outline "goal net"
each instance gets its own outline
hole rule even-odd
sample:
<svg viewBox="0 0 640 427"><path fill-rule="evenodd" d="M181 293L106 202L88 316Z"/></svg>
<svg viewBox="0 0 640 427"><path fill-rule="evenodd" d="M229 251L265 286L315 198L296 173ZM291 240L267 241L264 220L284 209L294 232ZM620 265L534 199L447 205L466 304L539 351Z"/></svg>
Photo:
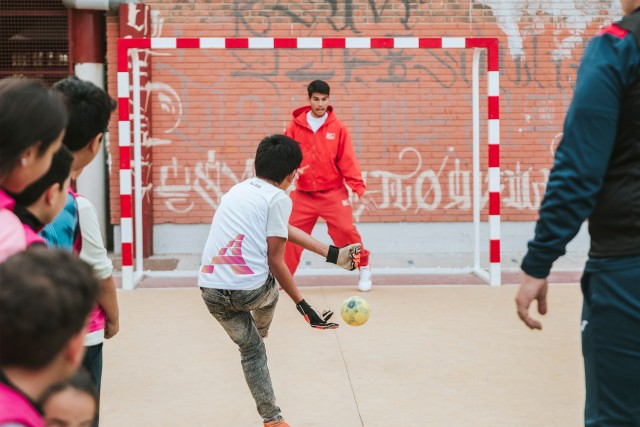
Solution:
<svg viewBox="0 0 640 427"><path fill-rule="evenodd" d="M118 40L118 61L120 220L123 288L131 290L145 273L142 262L142 199L146 192L153 191L154 224L201 224L207 228L222 196L231 186L251 176L256 145L265 135L283 132L295 108L308 104L306 85L317 78L329 82L336 115L348 128L368 190L376 199L380 209L366 212L355 194L349 194L356 222L363 227L372 225L370 232L393 252L405 248L426 253L448 246L447 235L454 237L458 225L466 229L462 234L472 236L464 245L472 247L469 264L450 269L434 269L434 273L470 271L494 286L500 285L500 237L499 96L498 41L494 38L443 37L439 38L400 37L388 38L123 38ZM149 169L153 186L142 188L142 145L153 148L153 163ZM153 79L141 84L147 69L144 58L153 58ZM427 234L419 225L430 223L442 225L442 233ZM413 265L412 273L428 273L431 269ZM145 114L154 117L150 130L146 124ZM175 235L176 246L185 236ZM368 236L360 230L366 247ZM486 90L479 90L481 80Z"/></svg>

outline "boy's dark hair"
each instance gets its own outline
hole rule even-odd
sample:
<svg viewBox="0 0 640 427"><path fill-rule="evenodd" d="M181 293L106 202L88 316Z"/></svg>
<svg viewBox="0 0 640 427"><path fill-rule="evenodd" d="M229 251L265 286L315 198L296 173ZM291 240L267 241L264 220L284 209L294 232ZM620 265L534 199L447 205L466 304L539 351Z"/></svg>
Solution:
<svg viewBox="0 0 640 427"><path fill-rule="evenodd" d="M263 138L258 147L256 152L255 163L255 168L257 177L271 180L280 183L291 173L299 167L302 161L302 153L298 143L294 140L284 135L276 134Z"/></svg>
<svg viewBox="0 0 640 427"><path fill-rule="evenodd" d="M84 393L88 395L93 399L96 406L96 410L97 412L98 401L96 388L90 375L84 367L80 367L75 374L65 381L54 385L47 389L40 399L39 403L41 407L44 407L48 399L58 392L61 392L67 389L73 389Z"/></svg>
<svg viewBox="0 0 640 427"><path fill-rule="evenodd" d="M61 190L65 181L69 177L73 160L73 155L63 144L58 152L54 154L50 168L42 177L27 187L24 191L19 194L14 196L16 202L24 207L28 207L39 199L46 190L56 183L60 184Z"/></svg>
<svg viewBox="0 0 640 427"><path fill-rule="evenodd" d="M79 151L88 145L98 134L106 131L109 123L110 116L117 106L116 102L102 89L90 82L79 79L75 76L71 76L54 84L53 88L66 96L69 107L69 121L63 143L73 152Z"/></svg>
<svg viewBox="0 0 640 427"><path fill-rule="evenodd" d="M318 93L329 96L330 94L330 88L328 84L324 81L320 80L315 80L308 85L307 89L309 98L311 97L313 93Z"/></svg>
<svg viewBox="0 0 640 427"><path fill-rule="evenodd" d="M6 176L18 162L22 153L31 146L39 143L38 154L44 153L66 127L68 120L68 114L64 99L58 92L50 90L41 81L28 79L7 78L0 80L0 177Z"/></svg>
<svg viewBox="0 0 640 427"><path fill-rule="evenodd" d="M7 367L14 366L30 369L43 368L55 358L73 336L79 333L84 326L88 315L96 301L99 285L91 266L77 257L60 250L35 247L13 255L0 264L0 366Z"/></svg>

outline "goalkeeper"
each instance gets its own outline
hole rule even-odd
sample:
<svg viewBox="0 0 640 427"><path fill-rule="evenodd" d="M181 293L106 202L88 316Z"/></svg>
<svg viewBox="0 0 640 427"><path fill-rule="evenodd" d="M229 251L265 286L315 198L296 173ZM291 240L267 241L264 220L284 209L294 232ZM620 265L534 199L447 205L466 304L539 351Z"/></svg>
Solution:
<svg viewBox="0 0 640 427"><path fill-rule="evenodd" d="M332 312L316 313L302 297L284 260L285 246L288 238L326 256L328 260L348 269L357 268L360 245L355 244L341 250L324 245L300 230L288 225L292 202L285 192L295 177L303 155L297 142L283 135L273 135L264 138L258 146L255 159L256 176L237 184L224 195L214 215L202 258L198 281L203 299L209 311L239 348L244 375L265 427L288 427L276 402L267 364L266 350L263 339L267 337L279 296L278 283L294 302L298 310L311 327L319 329L335 329L339 325L329 322Z"/></svg>
<svg viewBox="0 0 640 427"><path fill-rule="evenodd" d="M294 189L290 195L293 205L289 222L307 233L311 233L318 219L322 218L326 221L329 235L337 247L353 242L362 242L362 238L353 222L353 213L345 183L358 197L367 210L377 210L377 203L366 188L349 133L343 123L337 119L333 107L329 105L330 87L325 81L315 80L307 86L309 105L296 109L293 113L293 117L284 134L299 142L304 158ZM358 289L364 292L372 290L372 271L369 262L369 251L362 247ZM292 239L286 246L285 261L293 275L299 265L302 249Z"/></svg>

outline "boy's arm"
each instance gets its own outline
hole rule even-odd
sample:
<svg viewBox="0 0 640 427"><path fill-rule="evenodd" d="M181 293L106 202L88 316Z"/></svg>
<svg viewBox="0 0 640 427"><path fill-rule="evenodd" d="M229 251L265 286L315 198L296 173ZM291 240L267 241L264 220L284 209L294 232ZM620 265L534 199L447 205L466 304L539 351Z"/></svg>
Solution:
<svg viewBox="0 0 640 427"><path fill-rule="evenodd" d="M297 305L303 298L297 287L289 270L284 261L284 254L286 242L286 239L281 237L269 236L267 239L267 244L268 248L267 253L268 264L271 272L279 284L292 300Z"/></svg>
<svg viewBox="0 0 640 427"><path fill-rule="evenodd" d="M333 263L347 270L354 270L359 267L361 243L357 243L351 244L341 248L331 245L327 245L296 227L288 224L288 239L289 241L321 256L325 257L326 261Z"/></svg>
<svg viewBox="0 0 640 427"><path fill-rule="evenodd" d="M110 339L118 333L119 329L119 308L117 300L116 288L113 276L110 276L100 282L99 294L97 301L98 305L104 310L106 318L105 333L105 338Z"/></svg>
<svg viewBox="0 0 640 427"><path fill-rule="evenodd" d="M284 253L286 242L285 238L270 235L267 239L267 247L268 245L267 255L269 267L271 272L280 285L294 302L298 310L312 327L319 329L334 329L338 327L338 324L326 322L333 313L331 312L325 312L321 318L306 302L297 287L289 270L284 261Z"/></svg>
<svg viewBox="0 0 640 427"><path fill-rule="evenodd" d="M105 338L111 338L119 331L119 312L115 285L112 274L112 263L107 254L100 231L97 215L93 206L88 199L80 196L77 199L79 214L79 224L82 231L82 249L79 257L90 264L93 268L96 275L100 280L100 288L97 303L104 311L107 323L105 333Z"/></svg>

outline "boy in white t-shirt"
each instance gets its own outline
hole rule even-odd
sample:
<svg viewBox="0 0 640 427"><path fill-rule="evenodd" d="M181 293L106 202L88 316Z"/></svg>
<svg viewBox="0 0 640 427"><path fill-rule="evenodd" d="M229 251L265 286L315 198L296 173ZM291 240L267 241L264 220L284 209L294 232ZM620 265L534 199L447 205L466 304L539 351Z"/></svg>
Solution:
<svg viewBox="0 0 640 427"><path fill-rule="evenodd" d="M292 207L292 202L285 192L295 178L297 170L302 160L302 154L297 141L283 135L272 135L263 139L258 146L255 159L256 177L237 184L224 195L214 216L202 259L198 282L204 300L210 312L223 327L233 341L239 346L243 371L265 427L289 427L282 417L276 402L267 365L266 349L263 340L267 336L278 299L278 283L296 304L298 310L312 327L319 329L335 329L339 325L328 322L333 312L326 312L320 317L302 297L284 261L284 252L288 234L288 222Z"/></svg>

